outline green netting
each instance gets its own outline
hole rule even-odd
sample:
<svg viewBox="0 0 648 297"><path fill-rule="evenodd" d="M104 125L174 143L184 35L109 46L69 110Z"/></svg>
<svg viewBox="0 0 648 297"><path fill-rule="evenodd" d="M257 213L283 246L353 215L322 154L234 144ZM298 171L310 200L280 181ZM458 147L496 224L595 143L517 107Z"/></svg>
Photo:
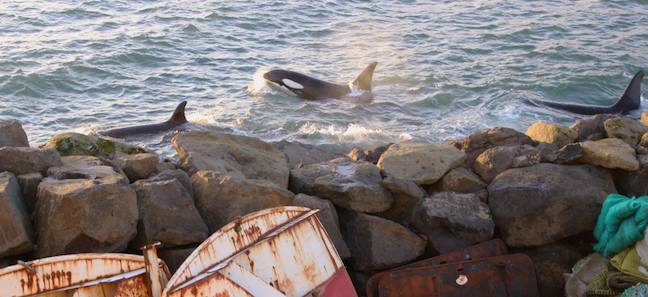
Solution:
<svg viewBox="0 0 648 297"><path fill-rule="evenodd" d="M632 245L636 242L644 237L644 231L648 223L648 196L644 196L637 198L630 198L617 194L610 194L605 201L601 210L594 232L595 237L598 241L594 248L594 250L606 256L615 254Z"/></svg>

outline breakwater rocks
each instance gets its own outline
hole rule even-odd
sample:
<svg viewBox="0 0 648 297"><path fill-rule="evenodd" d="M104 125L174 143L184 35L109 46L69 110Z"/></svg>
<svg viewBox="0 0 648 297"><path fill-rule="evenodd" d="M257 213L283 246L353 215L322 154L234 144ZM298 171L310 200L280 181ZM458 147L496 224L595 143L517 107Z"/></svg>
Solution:
<svg viewBox="0 0 648 297"><path fill-rule="evenodd" d="M283 141L271 144L249 137L202 131L180 132L171 141L178 154L178 162L162 160L153 152L108 138L74 133L57 134L39 148L31 147L19 122L12 120L0 121L0 265L41 257L84 252L138 252L138 246L157 241L162 242L161 256L174 268L205 238L228 222L253 211L276 206L297 205L321 209L319 216L359 288L375 272L498 237L503 239L509 247L533 257L542 296L561 296L563 286L562 276L580 258L590 253L593 242L592 232L603 201L611 192L634 196L648 194L648 114L644 114L642 121L610 115L601 115L579 120L569 127L538 121L522 132L500 127L480 130L464 138L442 144L403 142L365 150L357 148L345 155L339 155L311 146Z"/></svg>

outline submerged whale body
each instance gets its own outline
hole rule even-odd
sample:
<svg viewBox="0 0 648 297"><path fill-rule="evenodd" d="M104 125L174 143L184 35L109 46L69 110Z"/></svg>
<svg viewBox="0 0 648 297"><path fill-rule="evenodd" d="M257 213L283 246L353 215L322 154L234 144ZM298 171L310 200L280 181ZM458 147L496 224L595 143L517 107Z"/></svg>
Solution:
<svg viewBox="0 0 648 297"><path fill-rule="evenodd" d="M551 108L570 112L583 115L608 114L624 114L637 109L640 107L641 93L641 81L644 76L643 72L639 71L634 76L625 90L622 96L613 105L607 106L586 105L563 103L551 101L537 100L529 100L526 102L539 106L546 106Z"/></svg>
<svg viewBox="0 0 648 297"><path fill-rule="evenodd" d="M185 116L185 109L187 102L183 100L176 108L170 119L162 123L143 125L107 130L98 132L100 135L118 138L123 138L134 135L147 134L154 134L168 131L188 122Z"/></svg>
<svg viewBox="0 0 648 297"><path fill-rule="evenodd" d="M371 92L373 75L377 62L373 62L366 67L354 80L347 84L339 84L323 81L297 72L280 69L270 71L264 74L263 78L267 81L271 82L287 89L301 98L308 99L340 98L350 94L356 90L367 92Z"/></svg>

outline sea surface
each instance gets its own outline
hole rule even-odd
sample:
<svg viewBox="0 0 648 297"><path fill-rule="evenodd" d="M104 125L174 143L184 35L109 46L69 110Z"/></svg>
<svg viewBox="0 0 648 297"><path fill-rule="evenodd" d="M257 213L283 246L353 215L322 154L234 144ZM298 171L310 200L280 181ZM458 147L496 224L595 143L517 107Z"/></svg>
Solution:
<svg viewBox="0 0 648 297"><path fill-rule="evenodd" d="M526 105L524 98L607 105L615 101L637 70L648 70L648 1L341 1L270 1L0 1L0 118L17 118L23 123L33 146L44 142L56 132L71 131L88 133L111 128L165 121L179 102L188 100L187 116L192 123L184 129L219 130L258 137L268 141L289 140L318 145L369 146L407 139L441 142L490 126L506 126L524 131L529 124L540 119L570 124L577 116ZM348 82L373 60L379 62L374 77L374 99L306 101L264 85L261 74L271 68L286 68L334 82ZM168 154L171 133L134 138L131 140ZM643 87L643 109L647 109L648 86Z"/></svg>

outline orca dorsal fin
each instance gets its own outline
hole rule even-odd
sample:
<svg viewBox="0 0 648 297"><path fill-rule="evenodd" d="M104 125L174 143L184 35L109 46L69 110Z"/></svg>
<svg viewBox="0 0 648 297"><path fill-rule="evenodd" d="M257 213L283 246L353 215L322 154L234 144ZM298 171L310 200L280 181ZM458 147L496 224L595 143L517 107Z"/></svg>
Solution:
<svg viewBox="0 0 648 297"><path fill-rule="evenodd" d="M626 88L623 94L620 98L615 105L624 107L632 109L636 109L640 107L641 95L641 82L644 76L644 72L639 70L635 75L630 82Z"/></svg>
<svg viewBox="0 0 648 297"><path fill-rule="evenodd" d="M169 120L171 122L176 122L183 123L187 122L187 120L185 116L185 109L187 102L188 101L182 101L176 108L174 112Z"/></svg>
<svg viewBox="0 0 648 297"><path fill-rule="evenodd" d="M377 62L371 62L351 83L351 85L356 88L362 90L367 91L371 91L372 89L372 85L373 75Z"/></svg>

